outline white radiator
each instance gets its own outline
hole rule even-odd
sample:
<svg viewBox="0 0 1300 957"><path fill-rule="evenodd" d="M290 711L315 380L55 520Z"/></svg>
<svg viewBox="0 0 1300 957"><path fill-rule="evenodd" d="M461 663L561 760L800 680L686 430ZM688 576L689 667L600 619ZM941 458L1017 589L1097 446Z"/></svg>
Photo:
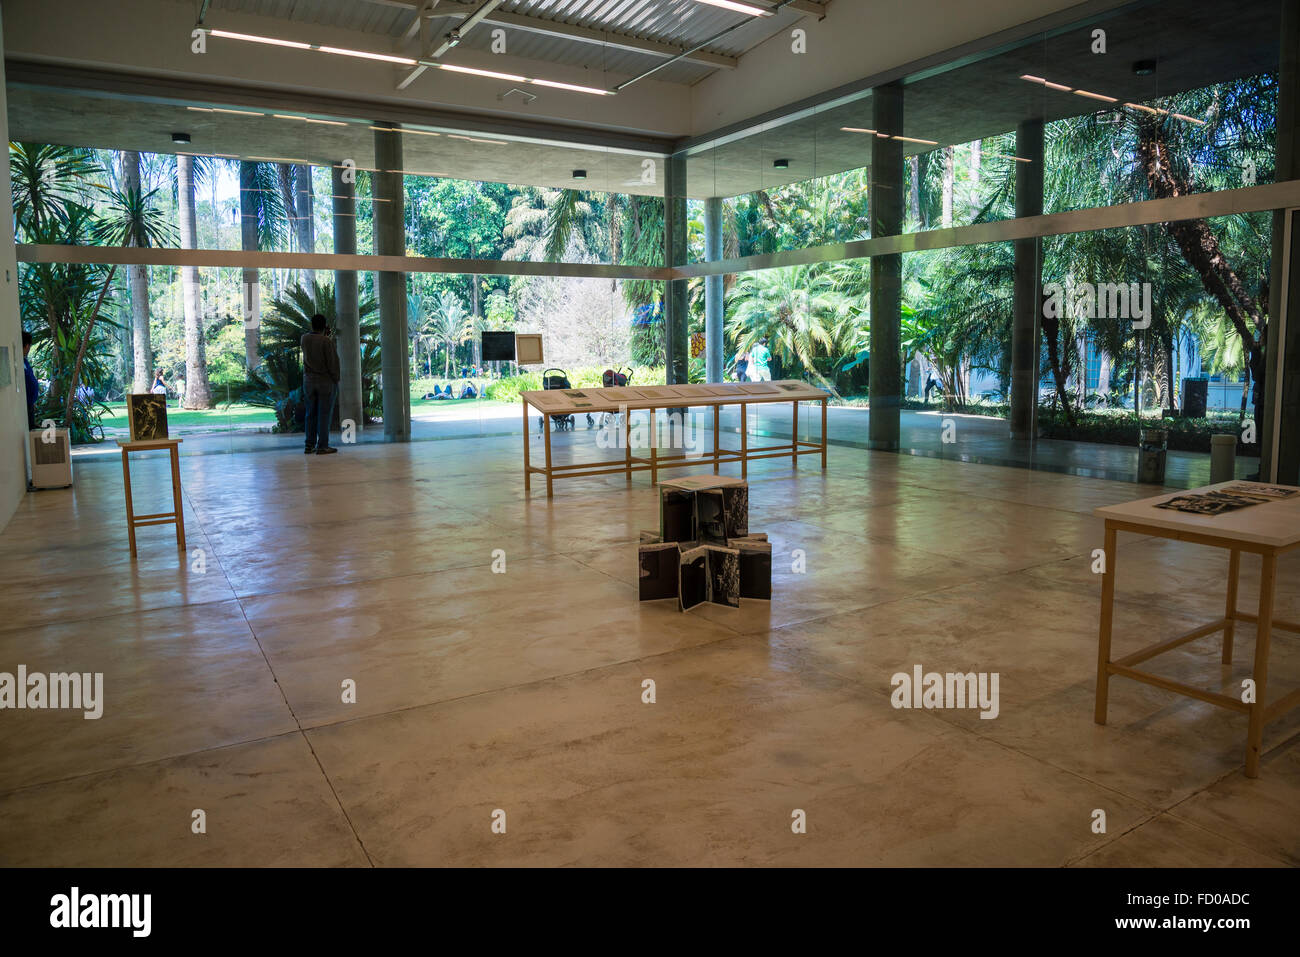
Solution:
<svg viewBox="0 0 1300 957"><path fill-rule="evenodd" d="M69 433L66 429L52 429L53 441L42 441L49 434L47 430L29 430L29 460L31 468L31 483L34 488L62 488L71 486L73 482Z"/></svg>

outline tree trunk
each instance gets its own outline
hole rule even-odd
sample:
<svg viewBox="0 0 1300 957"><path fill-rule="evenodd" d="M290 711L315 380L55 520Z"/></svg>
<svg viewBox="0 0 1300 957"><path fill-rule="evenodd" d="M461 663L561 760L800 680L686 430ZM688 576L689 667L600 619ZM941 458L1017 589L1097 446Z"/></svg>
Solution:
<svg viewBox="0 0 1300 957"><path fill-rule="evenodd" d="M150 391L154 369L151 340L147 266L142 265L131 265L127 270L131 301L133 340L133 374L132 392L143 393ZM138 193L141 189L139 152L125 150L121 155L123 188Z"/></svg>
<svg viewBox="0 0 1300 957"><path fill-rule="evenodd" d="M975 140L971 145L969 170L971 183L972 187L977 187L979 183L982 157L982 140Z"/></svg>
<svg viewBox="0 0 1300 957"><path fill-rule="evenodd" d="M300 164L293 167L293 176L296 207L298 218L295 222L299 251L307 253L315 253L314 199L310 166ZM315 281L315 270L303 270L301 274L303 283L308 285Z"/></svg>
<svg viewBox="0 0 1300 957"><path fill-rule="evenodd" d="M242 272L242 310L244 314L246 357L247 368L253 371L260 363L259 347L260 333L260 274L257 268L244 268ZM260 250L258 214L260 203L256 190L258 186L256 162L240 161L241 249L255 252Z"/></svg>
<svg viewBox="0 0 1300 957"><path fill-rule="evenodd" d="M479 281L476 275L470 275L473 327L476 332L482 327L481 318L481 307ZM476 334L472 342L472 365L477 366L481 363L481 337Z"/></svg>
<svg viewBox="0 0 1300 957"><path fill-rule="evenodd" d="M206 363L204 329L198 268L194 266L182 266L184 309L184 331L186 358L186 388L183 406L188 409L207 409L213 407ZM192 157L180 153L177 158L179 220L181 249L197 250L197 228Z"/></svg>
<svg viewBox="0 0 1300 957"><path fill-rule="evenodd" d="M1063 367L1059 339L1060 318L1044 316L1041 321L1042 335L1047 347L1049 364L1052 372L1057 396L1068 424L1073 427L1076 423L1076 418L1073 406L1069 399L1066 386L1066 371Z"/></svg>
<svg viewBox="0 0 1300 957"><path fill-rule="evenodd" d="M1228 263L1214 234L1204 220L1190 220L1165 224L1166 231L1177 243L1184 258L1197 272L1204 287L1222 306L1240 337L1248 363L1262 362L1262 342L1266 321L1266 311L1247 293L1243 283ZM1149 118L1140 124L1137 150L1150 190L1156 199L1190 194L1192 188L1173 168L1163 123ZM1254 325L1254 331L1247 323L1247 319Z"/></svg>
<svg viewBox="0 0 1300 957"><path fill-rule="evenodd" d="M953 198L955 182L954 149L950 146L944 149L943 185L942 194L941 227L947 228L952 226L953 212Z"/></svg>

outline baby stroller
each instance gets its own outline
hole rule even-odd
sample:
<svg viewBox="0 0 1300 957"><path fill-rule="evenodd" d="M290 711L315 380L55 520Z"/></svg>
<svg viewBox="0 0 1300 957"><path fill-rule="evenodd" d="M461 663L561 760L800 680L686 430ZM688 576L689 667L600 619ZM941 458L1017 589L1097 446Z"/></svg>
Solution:
<svg viewBox="0 0 1300 957"><path fill-rule="evenodd" d="M602 384L604 388L623 387L628 385L632 376L632 370L625 371L621 368L617 370L606 369L602 376ZM605 412L600 414L599 428L603 429L620 423L620 414L613 412ZM591 427L591 422L589 421L589 428Z"/></svg>
<svg viewBox="0 0 1300 957"><path fill-rule="evenodd" d="M567 389L573 388L565 370L554 368L549 368L543 371L542 380L544 390ZM572 431L576 427L573 414L568 414L561 416L551 416L555 423L556 431ZM539 416L539 432L544 430L547 416ZM588 415L589 425L592 416Z"/></svg>

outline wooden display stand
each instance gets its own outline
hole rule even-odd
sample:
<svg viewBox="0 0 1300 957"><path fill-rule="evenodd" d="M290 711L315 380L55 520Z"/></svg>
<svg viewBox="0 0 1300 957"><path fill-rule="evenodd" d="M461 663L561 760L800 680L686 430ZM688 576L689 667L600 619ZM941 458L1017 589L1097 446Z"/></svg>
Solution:
<svg viewBox="0 0 1300 957"><path fill-rule="evenodd" d="M133 559L137 557L137 550L135 528L144 526L175 524L178 550L184 551L186 547L181 489L178 446L184 440L177 438L131 441L117 440L121 448L130 552ZM130 467L130 452L165 449L170 451L172 490L174 511L170 512L136 516L133 507Z"/></svg>
<svg viewBox="0 0 1300 957"><path fill-rule="evenodd" d="M1245 775L1252 778L1258 777L1263 728L1300 704L1300 689L1291 691L1269 704L1266 697L1270 643L1273 630L1300 633L1300 624L1273 618L1277 557L1300 546L1300 491L1287 498L1210 516L1155 507L1173 497L1170 493L1125 504L1098 508L1094 513L1105 520L1105 566L1101 601L1095 717L1096 724L1106 724L1109 676L1122 676L1248 715ZM1119 532L1173 539L1228 550L1230 554L1224 616L1183 634L1155 643L1117 659L1110 658L1116 573L1116 539ZM1231 664L1235 622L1255 623L1257 634L1253 665L1254 701L1248 704L1238 696L1207 690L1137 669L1136 665L1195 639L1223 631L1222 663ZM1241 552L1260 554L1262 565L1257 615L1236 610ZM1207 486L1183 494L1194 495L1231 486L1259 484L1236 481Z"/></svg>
<svg viewBox="0 0 1300 957"><path fill-rule="evenodd" d="M788 456L797 468L799 455L819 454L823 470L827 463L827 441L826 432L828 393L799 380L782 380L777 382L640 386L523 391L523 447L525 490L530 490L532 473L545 475L548 498L553 496L554 479L624 473L629 483L634 471L650 471L652 484L658 484L659 470L709 463L716 474L721 463L739 462L743 478L750 460ZM631 412L648 412L653 423L656 410L712 406L714 446L711 453L660 455L655 441L650 441L648 458L633 455L629 437ZM550 419L556 417L589 414L600 412L625 412L621 425L624 455L621 459L555 465L552 460ZM790 443L753 448L749 447L747 410L750 405L790 401L793 405L793 433ZM740 450L721 449L719 428L720 408L728 404L741 406ZM817 442L798 439L799 409L800 402L821 402L821 440ZM531 465L529 442L529 406L544 416L545 467Z"/></svg>

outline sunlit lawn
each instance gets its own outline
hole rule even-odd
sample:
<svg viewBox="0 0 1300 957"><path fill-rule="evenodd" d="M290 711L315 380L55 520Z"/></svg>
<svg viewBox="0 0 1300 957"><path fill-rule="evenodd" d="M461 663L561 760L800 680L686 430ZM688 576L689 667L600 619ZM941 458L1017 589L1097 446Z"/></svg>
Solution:
<svg viewBox="0 0 1300 957"><path fill-rule="evenodd" d="M270 429L276 422L275 414L272 409L236 404L225 407L219 406L209 410L183 410L178 408L173 401L169 405L167 416L169 429L218 430L241 429ZM109 412L100 421L105 431L129 429L125 402L108 405Z"/></svg>

